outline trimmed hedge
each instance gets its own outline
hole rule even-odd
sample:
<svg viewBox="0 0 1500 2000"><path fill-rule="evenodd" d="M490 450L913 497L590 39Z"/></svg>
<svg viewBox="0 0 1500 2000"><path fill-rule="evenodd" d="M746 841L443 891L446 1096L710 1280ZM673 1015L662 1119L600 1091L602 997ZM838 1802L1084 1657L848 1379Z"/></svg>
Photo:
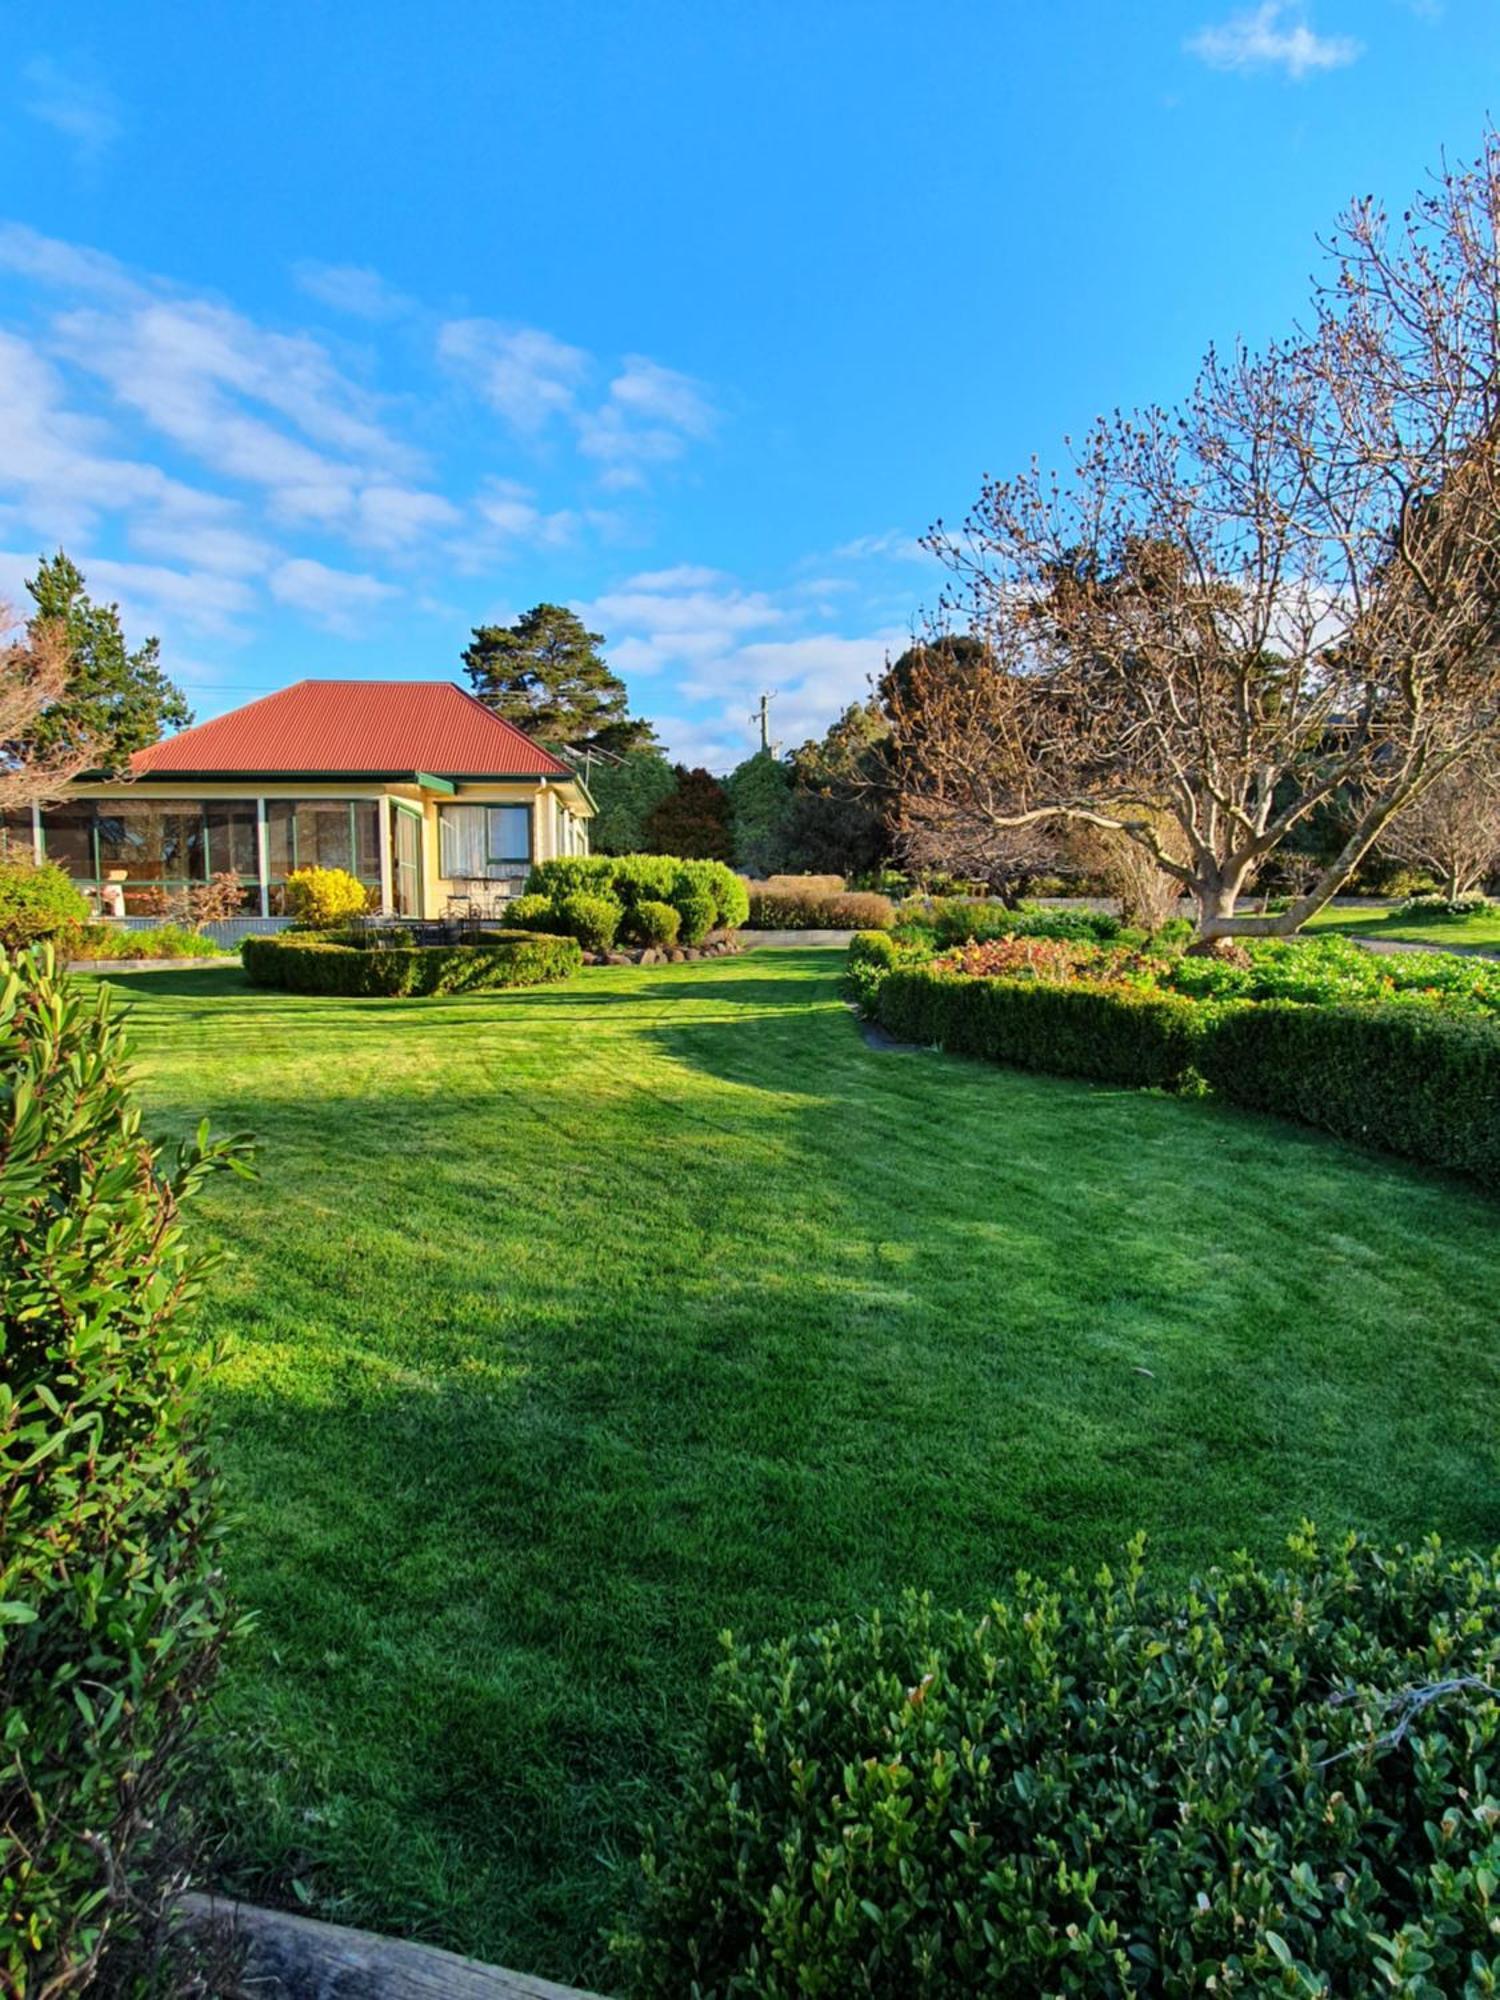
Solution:
<svg viewBox="0 0 1500 2000"><path fill-rule="evenodd" d="M179 1212L216 1170L248 1171L243 1141L212 1141L206 1127L170 1151L145 1138L129 1080L129 1052L107 988L68 981L47 948L0 961L0 1694L0 1874L7 1904L0 1936L0 1992L42 1996L93 1990L101 1954L157 1920L179 1879L169 1876L173 1794L183 1778L183 1743L232 1622L218 1562L220 1486L210 1451L204 1388L210 1362L191 1317L211 1263L186 1245ZM109 1992L138 1990L124 1979L103 1981Z"/></svg>
<svg viewBox="0 0 1500 2000"><path fill-rule="evenodd" d="M973 977L900 962L900 948L874 933L851 943L848 986L865 1010L898 1039L1045 1072L1173 1091L1210 1086L1226 1099L1465 1175L1500 1190L1500 1030L1492 1021L1411 1005L1307 1005L1273 1001L1214 1004L1135 985Z"/></svg>
<svg viewBox="0 0 1500 2000"><path fill-rule="evenodd" d="M424 946L378 944L367 947L330 937L317 938L291 932L244 939L241 949L245 973L253 984L290 991L360 997L422 997L532 985L565 979L581 965L581 948L573 938L514 931L483 934L477 942Z"/></svg>
<svg viewBox="0 0 1500 2000"><path fill-rule="evenodd" d="M871 1004L881 1025L899 1039L1042 1071L1146 1087L1181 1089L1191 1082L1203 1037L1205 1010L1191 1001L1120 985L1055 985L1042 982L968 978L920 967L889 969L874 990Z"/></svg>
<svg viewBox="0 0 1500 2000"><path fill-rule="evenodd" d="M657 855L636 854L616 857L594 855L557 858L534 864L526 881L526 893L544 895L555 901L573 893L612 896L628 910L641 900L663 901L679 909L685 931L690 920L681 900L686 896L707 897L712 913L706 928L737 929L745 923L748 912L748 894L744 880L722 862Z"/></svg>
<svg viewBox="0 0 1500 2000"><path fill-rule="evenodd" d="M895 921L895 908L888 898L874 893L852 892L829 894L756 888L749 892L748 923L755 929L829 929L890 930Z"/></svg>
<svg viewBox="0 0 1500 2000"><path fill-rule="evenodd" d="M1220 1010L1201 1046L1198 1064L1214 1089L1239 1104L1286 1117L1423 1162L1468 1173L1489 1187L1500 1189L1500 1030L1484 1020L1449 1016L1407 1005L1375 1007L1311 1006L1271 1002Z"/></svg>
<svg viewBox="0 0 1500 2000"><path fill-rule="evenodd" d="M635 1996L934 2000L947 1995L1494 1994L1500 1981L1498 1796L1500 1792L1500 1561L1424 1548L1383 1553L1351 1537L1326 1556L1305 1527L1284 1570L1270 1572L1244 1554L1186 1586L1148 1582L1138 1540L1119 1574L1053 1585L1022 1576L978 1618L909 1595L896 1609L754 1649L732 1646L715 1675L705 1736L670 1817L649 1839L637 1903L614 1940Z"/></svg>

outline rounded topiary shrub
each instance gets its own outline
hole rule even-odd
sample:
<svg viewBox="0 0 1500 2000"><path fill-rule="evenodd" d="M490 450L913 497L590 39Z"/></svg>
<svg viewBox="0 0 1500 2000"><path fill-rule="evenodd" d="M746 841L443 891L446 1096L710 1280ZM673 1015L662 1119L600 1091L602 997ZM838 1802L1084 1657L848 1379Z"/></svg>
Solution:
<svg viewBox="0 0 1500 2000"><path fill-rule="evenodd" d="M1304 1529L1283 1572L1241 1558L1190 1586L1149 1587L1137 1543L1119 1575L1055 1586L1024 1578L982 1616L936 1611L926 1599L757 1650L732 1649L714 1679L705 1742L680 1806L648 1847L637 1906L615 1940L637 1995L763 1996L1158 1995L1264 1992L1310 1995L1495 1993L1500 1969L1500 1575L1495 1561L1427 1548L1384 1554L1351 1538L1327 1556Z"/></svg>
<svg viewBox="0 0 1500 2000"><path fill-rule="evenodd" d="M507 900L498 919L503 926L526 930L543 931L555 927L556 913L551 895L538 893L527 893Z"/></svg>
<svg viewBox="0 0 1500 2000"><path fill-rule="evenodd" d="M577 891L557 897L555 904L556 926L563 935L574 937L585 950L607 951L614 942L623 913L622 905L614 897L581 891Z"/></svg>
<svg viewBox="0 0 1500 2000"><path fill-rule="evenodd" d="M691 884L675 891L672 902L680 921L680 941L687 945L698 945L714 926L716 906L710 892Z"/></svg>
<svg viewBox="0 0 1500 2000"><path fill-rule="evenodd" d="M678 910L668 903L648 898L637 903L627 916L628 927L632 939L642 946L660 948L675 945L679 936L681 920Z"/></svg>
<svg viewBox="0 0 1500 2000"><path fill-rule="evenodd" d="M288 910L299 928L321 931L334 928L365 912L369 904L369 894L364 884L348 871L336 868L305 867L296 870L287 876L285 887Z"/></svg>
<svg viewBox="0 0 1500 2000"><path fill-rule="evenodd" d="M55 939L66 946L70 934L89 921L91 914L87 901L60 867L51 863L36 865L29 860L12 858L0 861L0 946L12 952L45 939Z"/></svg>
<svg viewBox="0 0 1500 2000"><path fill-rule="evenodd" d="M169 1152L145 1138L129 1084L128 1051L104 989L79 986L58 975L48 948L0 961L0 1286L4 1301L0 1370L0 1860L7 1910L0 1942L0 1992L51 1996L97 1989L96 1974L180 1885L164 1868L172 1797L183 1776L183 1740L230 1625L217 1558L219 1496L203 1396L208 1363L191 1316L208 1265L185 1242L178 1212L216 1167L243 1164L242 1147L198 1136ZM137 1990L106 1977L107 1991Z"/></svg>

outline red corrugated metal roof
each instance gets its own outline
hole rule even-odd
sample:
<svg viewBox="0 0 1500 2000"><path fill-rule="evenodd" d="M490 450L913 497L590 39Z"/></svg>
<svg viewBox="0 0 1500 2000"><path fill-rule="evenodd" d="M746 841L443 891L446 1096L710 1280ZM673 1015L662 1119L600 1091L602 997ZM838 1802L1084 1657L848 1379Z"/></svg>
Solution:
<svg viewBox="0 0 1500 2000"><path fill-rule="evenodd" d="M135 755L130 762L135 776L156 778L182 774L391 776L419 772L441 777L572 776L570 768L453 682L427 682L306 680L179 733Z"/></svg>

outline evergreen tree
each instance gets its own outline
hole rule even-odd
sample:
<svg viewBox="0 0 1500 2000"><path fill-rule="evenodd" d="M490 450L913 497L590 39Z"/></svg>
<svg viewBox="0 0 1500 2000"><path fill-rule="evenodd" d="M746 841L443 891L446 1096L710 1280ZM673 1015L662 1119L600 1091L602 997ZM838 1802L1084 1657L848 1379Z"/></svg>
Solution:
<svg viewBox="0 0 1500 2000"><path fill-rule="evenodd" d="M660 751L652 748L633 751L616 763L601 763L592 767L587 781L599 811L590 828L591 847L597 852L618 855L650 851L647 824L653 809L677 789L672 765Z"/></svg>
<svg viewBox="0 0 1500 2000"><path fill-rule="evenodd" d="M790 778L786 764L768 749L762 749L738 765L726 782L730 805L735 867L754 877L765 877L781 867L784 857L784 836L791 805Z"/></svg>
<svg viewBox="0 0 1500 2000"><path fill-rule="evenodd" d="M618 755L652 741L650 725L627 716L627 688L603 658L603 635L589 631L572 611L554 604L541 602L508 626L477 627L462 657L475 696L500 715L552 747L593 745Z"/></svg>
<svg viewBox="0 0 1500 2000"><path fill-rule="evenodd" d="M722 783L701 767L690 770L680 764L674 767L675 789L653 808L645 820L649 850L691 859L733 860L733 846L728 795Z"/></svg>
<svg viewBox="0 0 1500 2000"><path fill-rule="evenodd" d="M158 741L166 730L185 727L193 718L184 693L161 671L158 640L151 636L132 652L126 645L117 604L97 605L89 598L82 573L61 550L52 559L43 559L27 588L36 606L28 628L34 639L47 627L64 635L70 662L66 691L30 724L24 742L13 747L21 761L42 763L67 757L71 747L86 748L91 766L112 773L124 769L132 753Z"/></svg>
<svg viewBox="0 0 1500 2000"><path fill-rule="evenodd" d="M795 871L857 875L877 869L889 859L890 845L887 818L890 800L890 774L887 747L889 729L877 700L851 704L819 741L808 741L791 759L791 798L783 835L785 868Z"/></svg>

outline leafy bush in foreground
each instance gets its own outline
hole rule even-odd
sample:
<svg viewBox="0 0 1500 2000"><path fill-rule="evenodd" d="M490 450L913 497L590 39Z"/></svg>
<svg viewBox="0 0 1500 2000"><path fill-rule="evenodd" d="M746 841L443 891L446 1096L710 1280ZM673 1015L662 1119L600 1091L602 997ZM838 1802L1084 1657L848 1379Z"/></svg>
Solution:
<svg viewBox="0 0 1500 2000"><path fill-rule="evenodd" d="M189 1320L207 1265L184 1246L178 1209L217 1167L245 1168L241 1144L209 1141L205 1128L170 1161L143 1137L108 991L68 983L46 951L0 961L0 1706L0 1866L8 1912L0 1947L0 1989L56 1996L85 1988L108 1941L157 1913L156 1840L179 1773L179 1747L228 1628L229 1616L214 1561L219 1496L201 1404L203 1364Z"/></svg>
<svg viewBox="0 0 1500 2000"><path fill-rule="evenodd" d="M676 1816L651 1839L638 1906L616 1940L637 1996L878 1996L908 2000L975 1994L1112 1996L1223 1993L1478 1995L1500 1991L1500 1581L1494 1559L1447 1555L1436 1545L1384 1554L1352 1538L1326 1557L1305 1528L1284 1571L1270 1573L1243 1555L1185 1588L1149 1586L1137 1542L1120 1576L1051 1586L1024 1576L981 1617L942 1612L911 1595L895 1610L756 1649L731 1647L714 1680L705 1740Z"/></svg>
<svg viewBox="0 0 1500 2000"><path fill-rule="evenodd" d="M25 859L0 860L0 948L13 952L52 937L69 943L69 934L88 922L91 914L88 903L65 872L54 863L35 864Z"/></svg>
<svg viewBox="0 0 1500 2000"><path fill-rule="evenodd" d="M567 978L581 963L580 946L570 937L503 929L459 944L427 946L359 942L289 932L246 938L240 946L245 972L252 984L295 992L353 997L426 997L546 983Z"/></svg>

